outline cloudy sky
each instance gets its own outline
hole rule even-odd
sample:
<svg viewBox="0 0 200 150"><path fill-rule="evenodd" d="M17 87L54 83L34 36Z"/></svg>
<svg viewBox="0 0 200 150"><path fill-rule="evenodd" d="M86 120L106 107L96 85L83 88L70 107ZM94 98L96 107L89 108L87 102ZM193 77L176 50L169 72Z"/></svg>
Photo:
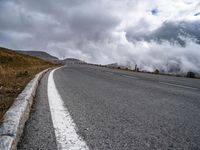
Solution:
<svg viewBox="0 0 200 150"><path fill-rule="evenodd" d="M0 46L14 49L35 50L42 50L61 58L72 57L79 58L88 62L105 64L117 62L118 64L133 66L136 64L142 69L151 71L157 68L167 71L175 70L180 72L193 71L200 72L200 0L61 0L57 1L53 0L0 0Z"/></svg>

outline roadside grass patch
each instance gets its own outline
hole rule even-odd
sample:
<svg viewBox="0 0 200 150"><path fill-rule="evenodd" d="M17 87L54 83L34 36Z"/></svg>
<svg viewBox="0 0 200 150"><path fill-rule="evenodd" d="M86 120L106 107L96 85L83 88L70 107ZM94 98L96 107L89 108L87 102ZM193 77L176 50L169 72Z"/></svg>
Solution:
<svg viewBox="0 0 200 150"><path fill-rule="evenodd" d="M38 58L18 53L9 49L3 48L0 47L0 123L2 122L3 118L3 116L13 103L15 99L18 95L24 88L29 81L38 73L41 71L50 67L57 66L57 65L47 62Z"/></svg>

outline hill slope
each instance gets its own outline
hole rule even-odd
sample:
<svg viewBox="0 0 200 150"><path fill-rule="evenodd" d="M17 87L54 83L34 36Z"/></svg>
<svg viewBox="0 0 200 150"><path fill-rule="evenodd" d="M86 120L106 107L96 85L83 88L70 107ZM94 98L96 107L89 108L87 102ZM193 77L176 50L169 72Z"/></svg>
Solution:
<svg viewBox="0 0 200 150"><path fill-rule="evenodd" d="M17 51L17 52L28 55L37 57L46 61L50 61L51 62L56 61L59 59L56 57L51 55L46 52L40 51Z"/></svg>
<svg viewBox="0 0 200 150"><path fill-rule="evenodd" d="M67 58L63 60L62 59L62 63L67 64L84 64L87 63L83 61L78 59L72 58Z"/></svg>
<svg viewBox="0 0 200 150"><path fill-rule="evenodd" d="M52 66L53 66L53 64L45 61L38 58L18 53L12 50L0 47L0 122L2 117L5 112L12 104L16 96L22 91L25 86L34 76L34 75L43 70Z"/></svg>

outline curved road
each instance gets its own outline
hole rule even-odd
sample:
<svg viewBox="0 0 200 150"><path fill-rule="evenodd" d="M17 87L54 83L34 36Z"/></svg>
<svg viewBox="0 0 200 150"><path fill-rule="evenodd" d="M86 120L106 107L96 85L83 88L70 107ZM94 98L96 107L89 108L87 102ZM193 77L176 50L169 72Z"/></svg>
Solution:
<svg viewBox="0 0 200 150"><path fill-rule="evenodd" d="M139 149L143 150L150 149L176 149L176 150L200 149L200 80L142 73L138 73L111 69L87 65L69 64L68 65L45 75L42 80L37 92L36 102L33 107L33 110L25 128L24 133L18 146L18 149L79 149L102 150L130 150ZM49 81L54 83L55 89L51 89ZM51 81L49 78L49 74L53 76Z"/></svg>

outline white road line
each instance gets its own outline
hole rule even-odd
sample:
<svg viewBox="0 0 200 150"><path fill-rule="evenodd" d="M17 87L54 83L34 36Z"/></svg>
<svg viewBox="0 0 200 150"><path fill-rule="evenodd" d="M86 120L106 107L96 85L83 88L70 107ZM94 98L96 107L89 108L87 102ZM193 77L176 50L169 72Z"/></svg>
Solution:
<svg viewBox="0 0 200 150"><path fill-rule="evenodd" d="M159 82L159 83L167 85L169 85L177 87L185 88L189 89L198 90L198 88L194 88L194 87L187 86L176 84L164 82Z"/></svg>
<svg viewBox="0 0 200 150"><path fill-rule="evenodd" d="M128 78L129 78L138 80L139 78L127 75L121 75Z"/></svg>
<svg viewBox="0 0 200 150"><path fill-rule="evenodd" d="M63 101L57 89L54 81L53 76L54 72L58 69L55 69L51 71L48 78L48 88L47 86L48 97L50 108L53 124L55 130L55 134L57 142L57 146L58 150L89 150L89 149L85 141L77 134L76 130L77 128L70 115L68 111L65 107L63 103Z"/></svg>

